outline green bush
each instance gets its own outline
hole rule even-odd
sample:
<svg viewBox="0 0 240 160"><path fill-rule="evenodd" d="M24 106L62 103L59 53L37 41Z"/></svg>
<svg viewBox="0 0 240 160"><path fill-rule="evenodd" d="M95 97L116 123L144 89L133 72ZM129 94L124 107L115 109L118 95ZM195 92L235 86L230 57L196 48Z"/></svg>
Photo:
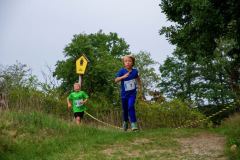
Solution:
<svg viewBox="0 0 240 160"><path fill-rule="evenodd" d="M169 102L165 102L161 104L151 104L140 102L138 103L136 108L140 126L143 128L149 128L168 127L172 128L183 127L199 127L203 126L204 123L198 121L205 119L206 117L202 114L196 110L188 107L188 104L184 103L179 100L176 99Z"/></svg>
<svg viewBox="0 0 240 160"><path fill-rule="evenodd" d="M103 96L99 95L98 96L90 97L88 102L87 104L88 108L87 112L89 113L98 119L107 123L117 126L121 126L122 121L121 106L120 102L118 100L114 101L109 101L109 99ZM88 122L94 123L98 125L99 124L100 126L99 122L97 122L91 118L87 116L85 116L85 121Z"/></svg>
<svg viewBox="0 0 240 160"><path fill-rule="evenodd" d="M62 97L56 94L47 94L37 90L33 90L28 88L19 87L11 90L9 92L7 96L8 98L9 108L10 110L29 111L39 111L57 115L64 117L68 115L67 110L66 97Z"/></svg>
<svg viewBox="0 0 240 160"><path fill-rule="evenodd" d="M234 113L236 112L236 108L232 104L229 104L225 105L209 105L198 107L200 112L207 116L208 117L226 108L228 109L222 112L210 118L210 119L213 123L216 127L216 125L220 125L222 120L228 117Z"/></svg>
<svg viewBox="0 0 240 160"><path fill-rule="evenodd" d="M199 121L206 118L206 117L195 109L191 109L188 104L176 99L169 102L165 102L160 104L156 103L151 104L137 99L136 107L136 111L139 127L145 129L152 128L167 127L171 128L184 127L203 127L203 123ZM13 90L8 94L9 100L9 108L16 110L22 110L39 111L43 112L57 115L65 119L73 119L73 114L67 111L66 94L65 96L61 96L56 92L43 93L43 92L20 87ZM120 100L119 98L115 98L111 100L103 95L99 94L91 95L87 104L88 108L88 112L98 119L104 122L117 126L121 126L122 122L122 112ZM85 115L85 123L93 123L99 125L103 125L95 120Z"/></svg>
<svg viewBox="0 0 240 160"><path fill-rule="evenodd" d="M220 132L227 136L227 151L229 156L231 160L240 160L240 115L239 113L232 116L224 121L223 122L220 128ZM234 144L235 145L237 146L236 150L231 150L231 148Z"/></svg>
<svg viewBox="0 0 240 160"><path fill-rule="evenodd" d="M184 103L179 100L175 100L167 102L160 104L156 103L152 104L144 102L138 99L135 108L136 106L136 112L139 125L140 128L145 129L164 127L174 128L181 127L203 127L208 122L201 122L199 121L207 118L198 111L194 109L188 108L188 104ZM121 104L116 105L112 105L103 98L102 97L102 101L89 100L89 108L88 112L90 113L99 119L105 122L119 126L121 126L122 120L122 113ZM85 121L93 121L90 117Z"/></svg>

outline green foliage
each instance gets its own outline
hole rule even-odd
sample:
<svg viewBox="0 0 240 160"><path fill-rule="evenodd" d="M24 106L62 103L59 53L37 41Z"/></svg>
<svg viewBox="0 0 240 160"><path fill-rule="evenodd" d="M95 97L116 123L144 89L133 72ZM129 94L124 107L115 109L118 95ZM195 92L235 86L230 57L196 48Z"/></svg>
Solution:
<svg viewBox="0 0 240 160"><path fill-rule="evenodd" d="M9 109L12 110L23 110L36 111L40 111L53 114L58 114L56 115L62 116L66 115L66 107L67 109L66 103L66 99L65 97L61 97L57 95L49 94L43 94L42 92L35 90L31 90L27 88L18 88L11 90L8 94L8 101Z"/></svg>
<svg viewBox="0 0 240 160"><path fill-rule="evenodd" d="M226 108L227 109L222 112L210 118L211 122L213 122L214 125L217 126L221 124L223 120L227 118L235 112L236 112L236 107L234 107L229 104L230 105L209 105L198 107L198 110L202 113L208 117L209 117L222 110Z"/></svg>
<svg viewBox="0 0 240 160"><path fill-rule="evenodd" d="M197 121L205 119L206 117L196 109L189 108L189 104L182 102L179 100L174 100L169 102L157 103L150 104L143 101L138 100L136 106L136 112L139 125L141 129L166 128L174 128L187 126L191 128L201 127L205 127L208 125L208 121L201 122L197 122ZM112 104L108 102L106 98L102 97L102 101L94 99L90 99L87 104L88 108L87 112L89 113L98 119L109 124L114 125L120 127L122 126L122 112L121 105L116 103L117 104ZM85 123L89 123L102 126L102 124L91 118L86 115L84 118ZM195 123L197 124L192 124Z"/></svg>
<svg viewBox="0 0 240 160"><path fill-rule="evenodd" d="M55 155L56 150L62 152L69 149L65 147L69 147L80 140L82 144L86 136L92 136L94 132L94 129L92 129L73 127L66 123L52 116L48 116L42 113L37 112L27 113L29 112L21 113L17 112L7 113L7 112L2 114L0 131L1 133L0 144L1 159L46 159L50 158ZM87 145L93 142L88 142L83 145Z"/></svg>
<svg viewBox="0 0 240 160"><path fill-rule="evenodd" d="M238 21L238 14L239 14L237 10L239 3L234 3L235 0L231 0L223 1L222 2L209 0L199 1L193 0L187 1L163 0L160 5L163 11L166 15L168 19L172 21L177 23L178 25L165 28L160 33L167 33L170 41L175 44L186 52L185 54L192 54L193 57L198 55L207 56L207 57L213 54L213 52L217 46L215 40L226 35L230 29L228 26L233 21ZM232 38L235 39L235 34ZM237 31L237 28L234 29Z"/></svg>
<svg viewBox="0 0 240 160"><path fill-rule="evenodd" d="M66 108L66 95L60 95L58 89L51 86L47 84L41 83L43 90L41 91L34 89L31 87L29 88L23 85L23 86L16 87L9 90L8 95L9 106L10 110L17 110L21 111L25 110L33 112L38 111L53 114L69 119L68 115ZM171 127L177 127L189 122L186 121L196 120L200 116L196 116L195 115L196 119L192 119L193 112L188 108L183 103L179 101L167 102L160 105L156 103L154 104L148 104L141 101L137 105L137 112L139 115L140 125L144 128ZM106 93L102 92L102 94L98 93L93 93L87 104L89 109L88 111L96 117L105 122L119 126L121 126L122 118L121 109L120 96L116 96L116 98L110 99L111 95L107 97ZM119 95L119 85L113 92L115 95ZM86 122L96 122L86 116ZM27 78L24 75L23 78ZM169 111L169 105L171 109ZM176 119L177 116L180 119ZM147 119L143 121L141 119Z"/></svg>
<svg viewBox="0 0 240 160"><path fill-rule="evenodd" d="M130 133L127 135L121 132L115 130L107 129L100 129L93 127L83 126L78 126L74 124L68 123L54 116L52 116L39 112L1 112L0 122L0 159L8 160L15 159L23 159L27 160L38 159L75 159L79 157L85 159L94 159L99 158L104 159L106 158L100 151L104 145L110 145L116 142L116 140L125 142L132 138L133 138L137 135L134 133ZM97 150L97 156L95 156Z"/></svg>
<svg viewBox="0 0 240 160"><path fill-rule="evenodd" d="M88 108L87 112L89 113L98 119L109 124L121 127L122 121L122 111L120 101L116 101L112 104L110 100L109 102L109 99L103 96L99 97L101 100L100 102L98 98L96 99L93 98L89 100L87 104ZM101 126L104 125L91 118L86 115L84 118L85 122L88 123L92 123L92 124Z"/></svg>
<svg viewBox="0 0 240 160"><path fill-rule="evenodd" d="M18 159L31 160L33 159L38 160L43 159L54 160L59 159L63 160L72 159L98 159L102 160L111 159L163 159L189 159L203 159L211 156L212 151L209 151L208 155L199 155L189 152L183 152L181 145L178 141L187 138L188 140L195 139L197 134L201 134L204 130L196 129L178 129L180 130L163 128L152 130L143 130L139 132L124 132L120 130L114 130L109 128L88 126L84 125L78 126L72 123L67 122L53 116L39 112L1 112L0 121L0 159L7 160Z"/></svg>
<svg viewBox="0 0 240 160"><path fill-rule="evenodd" d="M194 109L189 108L188 104L176 99L169 102L165 102L161 104L156 103L152 104L151 105L146 103L140 102L137 105L137 109L136 107L138 118L139 116L139 122L142 128L147 128L169 127L173 128L182 127L186 125L190 127L204 127L206 122L199 122L198 124L197 121L201 120L205 118L205 116L196 110ZM197 123L193 125L189 125L194 123Z"/></svg>
<svg viewBox="0 0 240 160"><path fill-rule="evenodd" d="M74 82L78 81L78 76L75 72L75 62L77 58L79 58L82 53L84 53L90 61L86 72L87 74L83 76L83 90L90 94L101 93L110 98L114 97L114 88L116 87L113 82L115 75L117 71L122 65L120 58L123 55L127 54L129 46L123 39L118 37L117 33L112 33L106 34L101 31L95 34L84 34L74 35L71 43L66 46L64 50L65 54L66 60L58 61L55 70L54 75L58 79L62 81L61 88L65 91L69 92L72 88Z"/></svg>
<svg viewBox="0 0 240 160"><path fill-rule="evenodd" d="M206 96L210 95L207 99L211 98L220 99L222 95L225 91L232 90L232 92L235 97L234 101L238 101L240 96L240 87L239 83L240 75L240 63L239 65L240 57L240 18L239 20L240 14L239 9L240 5L239 1L233 0L218 1L216 0L205 0L201 1L191 0L186 0L182 1L178 0L162 0L160 5L163 11L169 20L174 22L177 24L167 27L163 27L160 32L160 34L165 34L169 41L173 44L177 46L178 54L180 56L185 56L187 61L191 62L189 67L196 62L195 66L200 65L201 69L199 75L205 78L200 87L204 86L205 82L209 83L213 90L210 92L209 89L207 94L203 93L205 90L199 90L200 94L202 93ZM219 57L222 58L221 62L216 61ZM226 83L227 89L223 88ZM224 94L222 99L227 98ZM223 93L216 92L219 91ZM212 99L211 101L216 101Z"/></svg>
<svg viewBox="0 0 240 160"><path fill-rule="evenodd" d="M223 45L223 42L218 42L221 43L221 47L218 47L212 59L203 58L200 60L193 62L188 59L186 55L180 56L178 48L174 53L173 57L168 57L164 64L160 66L161 78L159 86L161 91L166 94L167 98L174 98L176 97L184 101L190 101L195 103L199 108L206 116L210 116L216 113L227 106L231 108L227 110L218 115L211 118L211 121L215 124L219 125L223 119L227 117L237 110L234 105L230 105L238 98L233 91L228 77L229 65L229 59L225 55L220 52L223 50L228 50L228 46ZM227 45L231 45L230 43Z"/></svg>
<svg viewBox="0 0 240 160"><path fill-rule="evenodd" d="M240 125L239 127L240 121L240 115L238 114L236 114L232 116L224 121L220 128L217 129L218 131L227 136L227 152L230 160L240 160L240 136L239 138L240 132ZM236 150L231 150L231 148L234 144L235 145L237 146Z"/></svg>
<svg viewBox="0 0 240 160"><path fill-rule="evenodd" d="M30 67L29 69L26 64L23 64L19 62L16 63L16 64L9 66L1 66L0 71L0 92L4 92L7 93L13 89L21 87L23 88L36 89L39 83L36 77L37 76L32 75Z"/></svg>
<svg viewBox="0 0 240 160"><path fill-rule="evenodd" d="M176 97L185 100L194 101L200 105L204 105L204 102L208 104L222 105L227 104L233 102L236 98L232 90L228 77L228 62L227 57L225 57L218 51L215 52L215 57L210 60L205 58L195 62L190 61L185 55L180 56L179 51L180 50L176 50L173 57L169 57L165 60L164 64L160 66L161 78L159 86L161 91L165 93L170 99Z"/></svg>
<svg viewBox="0 0 240 160"><path fill-rule="evenodd" d="M161 74L160 84L159 85L160 91L161 91L169 98L178 98L184 100L186 99L191 100L192 94L192 85L194 77L196 73L194 75L194 66L188 62L185 61L183 57L179 57L175 56L177 57L169 57L165 60L163 65L161 65L159 69Z"/></svg>
<svg viewBox="0 0 240 160"><path fill-rule="evenodd" d="M7 96L7 102L10 110L23 110L36 111L36 110L45 112L50 113L58 114L60 116L66 115L66 97L60 96L59 91L56 87L52 87L47 83L40 83L36 77L36 76L32 75L31 70L24 64L18 63L13 65L1 68L0 75L0 84L1 88L0 92L4 92Z"/></svg>
<svg viewBox="0 0 240 160"><path fill-rule="evenodd" d="M158 64L158 63L153 60L148 52L147 52L142 51L135 55L134 54L136 61L136 66L135 66L139 71L140 76L142 83L143 92L144 96L149 95L152 90L156 88L156 85L159 80L159 74L158 76L153 67Z"/></svg>

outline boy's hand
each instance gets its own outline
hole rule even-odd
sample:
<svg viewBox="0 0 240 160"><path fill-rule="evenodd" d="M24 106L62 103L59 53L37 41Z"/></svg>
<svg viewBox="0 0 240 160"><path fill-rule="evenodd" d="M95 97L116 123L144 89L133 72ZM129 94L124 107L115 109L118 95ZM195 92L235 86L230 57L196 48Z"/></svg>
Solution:
<svg viewBox="0 0 240 160"><path fill-rule="evenodd" d="M129 72L120 77L117 77L115 80L115 82L117 82L121 81L129 76L130 72L129 70Z"/></svg>
<svg viewBox="0 0 240 160"><path fill-rule="evenodd" d="M79 102L83 105L85 102L83 101Z"/></svg>
<svg viewBox="0 0 240 160"><path fill-rule="evenodd" d="M123 80L124 79L128 77L130 73L130 72L127 73L122 76Z"/></svg>
<svg viewBox="0 0 240 160"><path fill-rule="evenodd" d="M79 103L84 104L87 102L87 99L84 100Z"/></svg>

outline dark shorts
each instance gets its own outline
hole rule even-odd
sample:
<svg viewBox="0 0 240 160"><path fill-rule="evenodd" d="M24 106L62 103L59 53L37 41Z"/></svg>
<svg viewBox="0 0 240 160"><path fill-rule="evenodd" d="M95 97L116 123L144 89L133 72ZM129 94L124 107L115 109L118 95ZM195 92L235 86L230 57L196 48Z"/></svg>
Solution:
<svg viewBox="0 0 240 160"><path fill-rule="evenodd" d="M85 111L81 112L75 112L74 115L75 119L77 117L83 118L84 112Z"/></svg>

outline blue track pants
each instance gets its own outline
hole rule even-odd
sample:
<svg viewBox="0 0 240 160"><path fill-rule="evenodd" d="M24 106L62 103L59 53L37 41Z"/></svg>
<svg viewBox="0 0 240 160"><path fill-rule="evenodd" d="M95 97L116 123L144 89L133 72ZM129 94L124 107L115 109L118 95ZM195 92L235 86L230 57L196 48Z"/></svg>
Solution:
<svg viewBox="0 0 240 160"><path fill-rule="evenodd" d="M130 121L131 123L134 122L138 121L136 119L136 117L134 104L135 104L136 95L131 95L129 96L128 96L124 98L122 98L122 102L123 116L123 120L127 122L129 121L129 117L130 117Z"/></svg>

